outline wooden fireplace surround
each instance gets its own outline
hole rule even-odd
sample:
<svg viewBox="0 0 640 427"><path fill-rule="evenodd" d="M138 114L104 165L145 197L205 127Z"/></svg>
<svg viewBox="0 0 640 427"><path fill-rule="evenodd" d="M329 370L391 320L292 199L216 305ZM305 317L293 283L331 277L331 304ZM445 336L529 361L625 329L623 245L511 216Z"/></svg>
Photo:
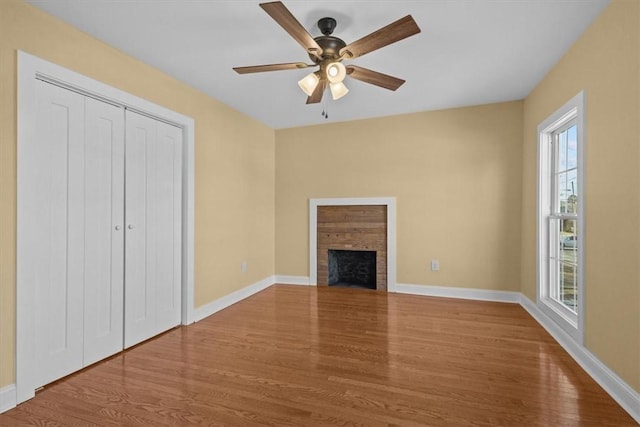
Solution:
<svg viewBox="0 0 640 427"><path fill-rule="evenodd" d="M326 286L328 281L328 250L359 250L376 251L376 290L387 291L387 205L340 205L338 206L317 206L317 286Z"/></svg>

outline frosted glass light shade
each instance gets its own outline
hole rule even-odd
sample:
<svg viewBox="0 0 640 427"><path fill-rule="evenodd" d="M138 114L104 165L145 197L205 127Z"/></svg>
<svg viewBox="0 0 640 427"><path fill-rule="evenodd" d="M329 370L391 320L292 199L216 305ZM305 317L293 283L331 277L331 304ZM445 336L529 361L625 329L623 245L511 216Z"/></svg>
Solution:
<svg viewBox="0 0 640 427"><path fill-rule="evenodd" d="M319 83L319 79L318 75L314 72L309 74L302 79L298 81L300 88L309 96L311 96Z"/></svg>
<svg viewBox="0 0 640 427"><path fill-rule="evenodd" d="M330 83L330 89L332 96L333 100L336 100L346 95L349 91L347 87L342 82L339 82L335 83Z"/></svg>
<svg viewBox="0 0 640 427"><path fill-rule="evenodd" d="M326 70L327 80L331 83L339 83L343 81L346 75L346 68L342 63L338 62L333 62L327 66Z"/></svg>

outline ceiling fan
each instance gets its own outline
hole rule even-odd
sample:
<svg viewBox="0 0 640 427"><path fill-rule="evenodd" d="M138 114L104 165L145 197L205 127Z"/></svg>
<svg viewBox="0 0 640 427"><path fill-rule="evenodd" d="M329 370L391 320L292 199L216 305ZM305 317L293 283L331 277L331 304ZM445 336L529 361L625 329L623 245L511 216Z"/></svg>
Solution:
<svg viewBox="0 0 640 427"><path fill-rule="evenodd" d="M314 64L309 64L302 62L271 64L232 68L239 74L306 68L319 66L318 70L311 73L297 83L308 96L306 104L319 103L328 85L334 100L339 99L349 91L343 82L346 75L361 81L394 91L406 81L395 77L354 65L343 65L341 61L353 59L416 34L421 31L410 14L348 45L341 39L331 35L336 26L336 20L329 17L318 20L318 26L323 35L313 38L284 5L279 1L259 4L261 8L268 14L305 49Z"/></svg>

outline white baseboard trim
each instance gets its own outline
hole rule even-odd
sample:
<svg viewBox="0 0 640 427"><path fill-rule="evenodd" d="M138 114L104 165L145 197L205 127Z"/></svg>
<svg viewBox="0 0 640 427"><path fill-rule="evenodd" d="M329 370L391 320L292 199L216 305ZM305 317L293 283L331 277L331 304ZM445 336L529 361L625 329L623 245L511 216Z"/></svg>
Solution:
<svg viewBox="0 0 640 427"><path fill-rule="evenodd" d="M234 292L195 309L194 317L194 321L199 321L217 312L257 293L269 287L275 283L276 276L270 276L268 277Z"/></svg>
<svg viewBox="0 0 640 427"><path fill-rule="evenodd" d="M281 275L277 275L274 283L280 284L295 285L299 285L310 286L310 278L307 276L295 276Z"/></svg>
<svg viewBox="0 0 640 427"><path fill-rule="evenodd" d="M636 391L588 350L583 346L577 343L538 308L536 304L520 292L487 290L406 284L396 284L395 292L416 295L511 303L519 303L571 356L601 387L640 424L640 393ZM201 320L227 307L267 288L274 284L309 285L309 278L302 276L277 276L269 277L195 309L195 321ZM0 413L4 412L16 407L16 389L14 384L0 388Z"/></svg>
<svg viewBox="0 0 640 427"><path fill-rule="evenodd" d="M395 287L395 292L407 294L438 297L455 298L496 302L519 303L521 293L513 291L503 291L463 288L424 285L406 284L397 283Z"/></svg>
<svg viewBox="0 0 640 427"><path fill-rule="evenodd" d="M0 414L16 407L17 401L16 389L15 384L11 384L4 387L0 388Z"/></svg>
<svg viewBox="0 0 640 427"><path fill-rule="evenodd" d="M640 393L636 391L609 368L586 348L575 341L561 328L552 320L533 302L523 294L520 294L520 304L571 356L600 386L640 424Z"/></svg>
<svg viewBox="0 0 640 427"><path fill-rule="evenodd" d="M487 290L406 284L396 284L396 292L401 293L416 295L452 298L513 303L519 303L569 354L608 394L640 424L640 393L636 391L610 369L586 348L575 341L528 298L520 292Z"/></svg>

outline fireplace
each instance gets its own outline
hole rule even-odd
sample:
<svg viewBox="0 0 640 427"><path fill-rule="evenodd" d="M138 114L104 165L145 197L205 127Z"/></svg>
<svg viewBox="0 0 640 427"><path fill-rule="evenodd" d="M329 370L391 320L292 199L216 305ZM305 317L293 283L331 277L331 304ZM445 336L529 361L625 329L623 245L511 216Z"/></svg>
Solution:
<svg viewBox="0 0 640 427"><path fill-rule="evenodd" d="M314 262L317 268L317 286L343 286L367 288L383 291L387 291L387 205L325 205L317 207L317 215L314 219L317 225L316 236L316 252L317 256Z"/></svg>
<svg viewBox="0 0 640 427"><path fill-rule="evenodd" d="M331 248L328 252L328 286L352 287L372 289L376 289L376 251L354 250L333 250Z"/></svg>

